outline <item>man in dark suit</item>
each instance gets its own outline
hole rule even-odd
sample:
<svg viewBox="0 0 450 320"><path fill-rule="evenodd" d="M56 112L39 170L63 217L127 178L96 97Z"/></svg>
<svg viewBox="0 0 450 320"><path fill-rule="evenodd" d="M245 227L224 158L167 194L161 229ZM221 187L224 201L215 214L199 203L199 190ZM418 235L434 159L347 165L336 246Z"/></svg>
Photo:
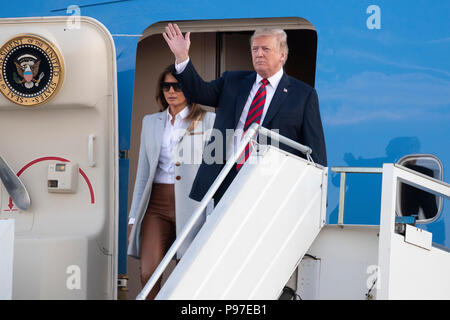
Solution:
<svg viewBox="0 0 450 320"><path fill-rule="evenodd" d="M264 127L273 130L279 130L279 134L312 148L312 159L317 163L326 166L327 160L323 130L320 116L317 93L314 88L284 73L283 66L287 58L288 50L286 33L280 29L264 29L255 31L251 39L252 60L255 71L242 71L226 72L219 78L211 82L205 82L197 73L189 58L190 36L188 31L184 37L177 25L168 24L163 35L176 59L174 74L181 85L185 95L190 101L217 108L214 129L221 131L223 139L222 155L228 154L228 144L226 130L233 129L240 133L245 132L253 122L258 122ZM224 161L217 162L212 164L206 163L204 159L199 169L191 190L190 197L198 201L202 199L222 169ZM233 169L214 196L216 204L236 175L238 171ZM280 148L294 154L305 157L298 151L280 143ZM234 150L238 149L235 144Z"/></svg>

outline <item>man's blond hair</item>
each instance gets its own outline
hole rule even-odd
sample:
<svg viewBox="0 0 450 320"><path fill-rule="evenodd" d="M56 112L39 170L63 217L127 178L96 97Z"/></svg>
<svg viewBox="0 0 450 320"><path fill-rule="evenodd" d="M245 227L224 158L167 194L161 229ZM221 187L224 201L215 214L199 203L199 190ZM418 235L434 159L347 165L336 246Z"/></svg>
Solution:
<svg viewBox="0 0 450 320"><path fill-rule="evenodd" d="M250 46L252 45L253 41L253 39L258 37L265 36L275 36L277 40L278 47L280 51L285 53L285 59L283 63L283 64L286 62L288 54L287 36L286 32L282 29L278 28L259 28L261 29L256 29L250 39Z"/></svg>

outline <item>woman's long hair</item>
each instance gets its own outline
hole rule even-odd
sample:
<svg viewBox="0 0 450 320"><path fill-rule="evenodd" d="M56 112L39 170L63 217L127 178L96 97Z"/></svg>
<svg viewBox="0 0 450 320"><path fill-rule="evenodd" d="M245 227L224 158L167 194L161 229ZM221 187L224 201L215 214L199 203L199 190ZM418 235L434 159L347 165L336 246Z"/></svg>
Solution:
<svg viewBox="0 0 450 320"><path fill-rule="evenodd" d="M165 69L160 75L158 79L158 85L157 85L155 98L160 107L160 111L164 111L168 108L168 104L166 100L162 89L162 85L164 81L167 74L173 75L174 65L172 64ZM188 116L186 117L186 121L192 121L190 128L187 130L193 130L194 122L201 121L206 112L200 105L187 101L187 102L190 107Z"/></svg>

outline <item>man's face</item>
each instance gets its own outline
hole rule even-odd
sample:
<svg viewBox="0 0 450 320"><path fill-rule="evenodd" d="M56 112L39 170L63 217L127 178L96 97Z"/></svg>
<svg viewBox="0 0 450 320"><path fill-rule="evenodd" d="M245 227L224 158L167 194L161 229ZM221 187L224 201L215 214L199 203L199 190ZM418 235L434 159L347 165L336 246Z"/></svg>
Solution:
<svg viewBox="0 0 450 320"><path fill-rule="evenodd" d="M261 77L266 78L270 77L280 70L283 64L285 57L285 53L280 52L280 49L277 43L276 36L267 35L269 36L261 36L254 38L251 47L253 65L255 70Z"/></svg>

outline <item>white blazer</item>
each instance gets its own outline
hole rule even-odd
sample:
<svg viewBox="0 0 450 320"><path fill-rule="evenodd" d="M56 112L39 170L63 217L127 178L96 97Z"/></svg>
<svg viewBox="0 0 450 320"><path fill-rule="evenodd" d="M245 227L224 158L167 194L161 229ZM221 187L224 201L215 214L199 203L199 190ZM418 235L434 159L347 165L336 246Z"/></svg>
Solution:
<svg viewBox="0 0 450 320"><path fill-rule="evenodd" d="M139 158L131 207L129 217L135 219L129 238L128 255L140 259L141 226L150 198L154 178L159 159L165 122L165 111L143 117L142 125ZM215 113L207 112L199 123L190 131L186 130L186 132L178 143L174 158L175 166L175 178L175 200L176 222L176 233L179 234L188 220L200 203L189 198L193 182L201 162L203 150L209 138L215 119ZM176 254L180 259L205 221L206 213L205 211Z"/></svg>

